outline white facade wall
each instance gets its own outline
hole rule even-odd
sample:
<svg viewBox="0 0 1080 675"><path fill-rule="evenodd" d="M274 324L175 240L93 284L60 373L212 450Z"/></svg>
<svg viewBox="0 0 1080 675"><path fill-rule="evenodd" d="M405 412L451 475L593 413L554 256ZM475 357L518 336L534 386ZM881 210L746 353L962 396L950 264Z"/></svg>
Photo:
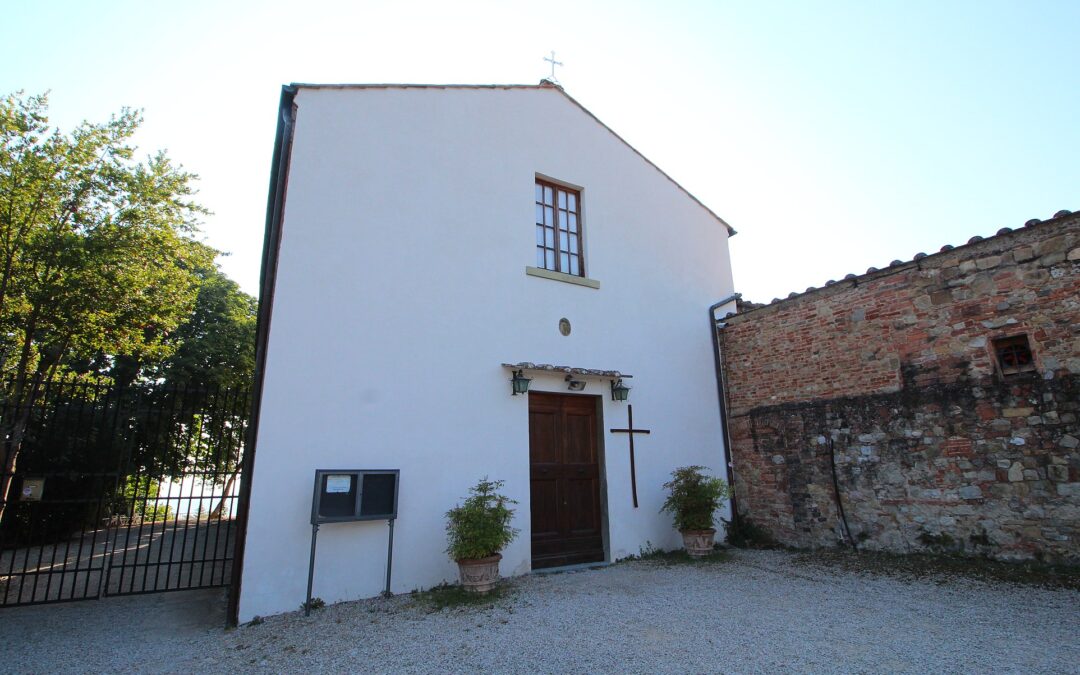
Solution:
<svg viewBox="0 0 1080 675"><path fill-rule="evenodd" d="M505 362L549 363L630 372L636 425L653 431L635 439L639 509L631 503L627 436L606 431L627 424L626 404L610 401L609 380L588 377L585 393L600 396L608 561L639 553L647 545L670 549L680 545L669 516L658 513L671 469L696 462L724 476L724 459L707 316L707 306L733 293L725 226L559 91L552 88L484 89L464 88L300 89L279 261L243 572L240 619L297 609L304 600L310 537L309 514L314 469L401 469L392 591L403 592L456 579L456 565L445 555L444 515L482 475L505 480L507 493L519 502L514 522L522 532L503 554L503 575L530 571L528 400L512 394ZM526 275L525 267L535 265L534 180L538 173L582 187L585 266L597 289ZM330 602L377 595L384 585L387 523L326 524L320 531L314 595ZM535 375L532 391L567 392L561 375ZM557 325L563 316L573 324L571 336L561 336Z"/></svg>

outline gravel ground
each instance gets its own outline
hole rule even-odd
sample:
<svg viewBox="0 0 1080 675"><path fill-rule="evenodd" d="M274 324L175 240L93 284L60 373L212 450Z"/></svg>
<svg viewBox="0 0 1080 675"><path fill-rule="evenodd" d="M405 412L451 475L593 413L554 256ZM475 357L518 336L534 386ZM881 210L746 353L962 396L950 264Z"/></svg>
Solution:
<svg viewBox="0 0 1080 675"><path fill-rule="evenodd" d="M727 560L689 566L641 560L599 569L517 578L491 606L459 606L436 610L428 598L409 596L344 603L316 611L307 619L300 612L273 617L258 625L222 630L221 591L196 591L4 610L0 669L4 672L344 672L779 672L963 672L1080 673L1080 591L958 579L917 580L870 574L807 563L807 557L776 551L733 551Z"/></svg>

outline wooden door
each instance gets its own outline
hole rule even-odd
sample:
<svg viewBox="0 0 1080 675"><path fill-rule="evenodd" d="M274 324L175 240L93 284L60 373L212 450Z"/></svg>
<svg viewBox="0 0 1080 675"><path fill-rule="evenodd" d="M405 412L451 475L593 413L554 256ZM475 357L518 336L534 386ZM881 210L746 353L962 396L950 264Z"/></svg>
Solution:
<svg viewBox="0 0 1080 675"><path fill-rule="evenodd" d="M596 398L588 396L574 396L544 393L529 393L529 406L532 550L532 567L538 568L604 561L602 534Z"/></svg>

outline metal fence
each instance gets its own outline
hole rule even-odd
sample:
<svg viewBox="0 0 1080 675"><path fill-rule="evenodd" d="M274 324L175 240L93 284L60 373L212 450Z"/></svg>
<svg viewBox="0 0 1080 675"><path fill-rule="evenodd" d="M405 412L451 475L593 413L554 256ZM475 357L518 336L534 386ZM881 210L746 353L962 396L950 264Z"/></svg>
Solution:
<svg viewBox="0 0 1080 675"><path fill-rule="evenodd" d="M250 406L249 391L149 384L118 387L71 379L43 382L20 404L0 401L0 428L4 459L0 497L0 607L227 585L230 579L235 535L234 519L243 463L243 444Z"/></svg>

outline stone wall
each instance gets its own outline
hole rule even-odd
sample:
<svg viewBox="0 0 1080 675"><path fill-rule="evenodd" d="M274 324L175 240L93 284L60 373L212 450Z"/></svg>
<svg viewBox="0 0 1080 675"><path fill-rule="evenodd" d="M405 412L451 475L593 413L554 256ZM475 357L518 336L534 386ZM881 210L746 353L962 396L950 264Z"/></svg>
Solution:
<svg viewBox="0 0 1080 675"><path fill-rule="evenodd" d="M954 248L855 276L764 306L744 306L720 332L729 404L732 451L740 513L771 532L779 542L797 546L832 546L846 538L837 496L852 538L862 547L900 551L931 549L983 554L998 558L1080 563L1080 216L1061 212L1054 218ZM995 351L995 340L1025 335L1035 358L1030 371L1005 374Z"/></svg>

